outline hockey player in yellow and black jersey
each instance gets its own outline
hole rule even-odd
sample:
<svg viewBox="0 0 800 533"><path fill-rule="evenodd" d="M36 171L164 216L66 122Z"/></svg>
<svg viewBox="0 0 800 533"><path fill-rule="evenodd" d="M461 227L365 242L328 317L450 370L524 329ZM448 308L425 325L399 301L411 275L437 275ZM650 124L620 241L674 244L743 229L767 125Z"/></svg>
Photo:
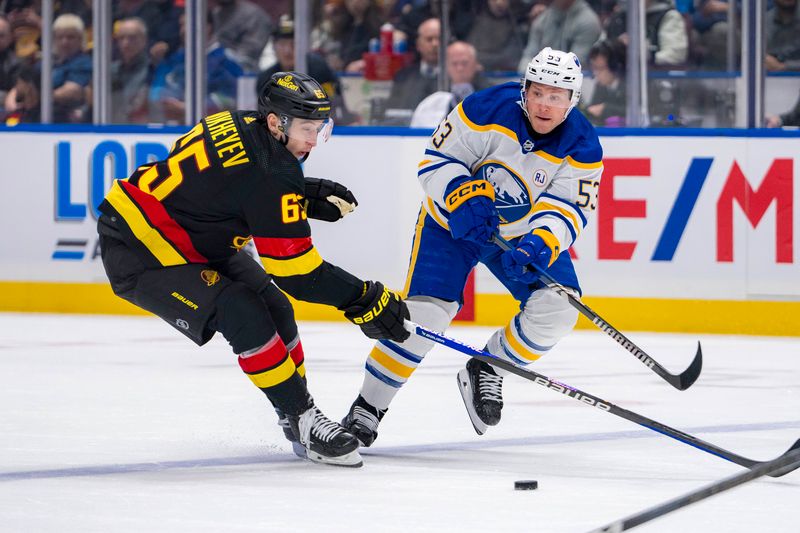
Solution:
<svg viewBox="0 0 800 533"><path fill-rule="evenodd" d="M307 390L303 354L291 305L279 287L297 299L336 306L369 337L401 341L409 337L402 320L410 315L403 301L379 282L365 281L323 260L313 245L307 217L335 221L354 208L357 201L348 189L334 181L305 178L300 164L331 127L330 102L317 81L303 74L283 72L273 75L260 96L258 111L227 111L208 116L175 142L166 160L140 166L128 179L116 181L100 207L99 233L103 263L115 294L162 318L200 346L218 332L222 333L237 355L242 370L271 401L296 452L318 462L347 466L361 466L357 438L319 412ZM241 250L250 240L254 243L262 265Z"/></svg>

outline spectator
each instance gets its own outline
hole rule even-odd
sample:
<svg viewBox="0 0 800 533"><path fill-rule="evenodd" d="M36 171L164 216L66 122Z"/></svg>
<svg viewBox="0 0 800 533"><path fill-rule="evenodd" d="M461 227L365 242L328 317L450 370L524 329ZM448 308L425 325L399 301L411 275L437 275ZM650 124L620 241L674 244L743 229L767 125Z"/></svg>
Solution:
<svg viewBox="0 0 800 533"><path fill-rule="evenodd" d="M41 33L41 18L34 8L33 4L33 0L8 0L5 5L5 9L8 21L11 27L15 45L15 53L20 60L24 60L33 61L37 60L40 52L39 41Z"/></svg>
<svg viewBox="0 0 800 533"><path fill-rule="evenodd" d="M147 107L147 100L151 71L147 47L148 41L147 30L144 20L134 17L118 21L115 25L114 35L119 57L111 63L111 109L113 122L126 124L133 123L144 123L148 122Z"/></svg>
<svg viewBox="0 0 800 533"><path fill-rule="evenodd" d="M331 101L332 107L331 116L336 123L344 125L351 124L357 121L357 117L349 112L344 102L338 78L325 61L317 53L309 52L306 57L308 74L322 86ZM259 74L256 85L257 89L257 96L263 94L264 88L272 75L278 72L286 72L295 70L294 24L292 19L287 15L282 15L272 40L277 62Z"/></svg>
<svg viewBox="0 0 800 533"><path fill-rule="evenodd" d="M6 114L5 123L8 126L13 126L20 123L40 123L40 69L38 64L34 66L28 65L22 65L18 72L13 89L16 100L16 106L13 112Z"/></svg>
<svg viewBox="0 0 800 533"><path fill-rule="evenodd" d="M765 67L771 71L795 71L800 70L800 2L796 0L774 0L774 6L767 12L765 22L766 48Z"/></svg>
<svg viewBox="0 0 800 533"><path fill-rule="evenodd" d="M727 44L729 31L735 31L734 44L734 50L738 51L740 46L740 38L739 25L735 23L731 24L728 20L729 0L695 0L695 10L692 16L692 26L697 33L699 45L702 49L703 66L712 69L727 68ZM739 5L737 1L737 14Z"/></svg>
<svg viewBox="0 0 800 533"><path fill-rule="evenodd" d="M404 33L409 43L416 42L418 29L423 22L431 18L439 18L441 13L441 0L430 0L426 1L416 1L408 2L397 24L397 29ZM473 24L475 16L478 10L477 5L480 0L449 0L450 26L450 33L453 38L459 40L467 40L468 36Z"/></svg>
<svg viewBox="0 0 800 533"><path fill-rule="evenodd" d="M601 28L598 16L584 0L553 0L551 4L535 19L530 28L528 42L517 68L518 72L523 72L531 58L543 48L548 47L575 53L582 64L586 62L591 46L597 41L601 34Z"/></svg>
<svg viewBox="0 0 800 533"><path fill-rule="evenodd" d="M89 118L88 96L92 77L92 64L91 57L83 51L85 44L84 24L79 16L71 14L64 14L56 18L53 24L54 58L52 74L53 98L53 122L86 122ZM16 111L20 106L16 86L6 95L6 112Z"/></svg>
<svg viewBox="0 0 800 533"><path fill-rule="evenodd" d="M423 99L416 108L411 120L411 127L430 128L436 127L458 103L474 92L488 87L490 83L481 75L481 65L478 61L475 47L471 44L461 41L456 41L448 46L446 56L446 69L450 84L450 92L438 91Z"/></svg>
<svg viewBox="0 0 800 533"><path fill-rule="evenodd" d="M148 108L151 121L162 122L183 123L185 118L185 103L184 98L186 83L185 60L185 49L182 47L162 62L155 71L149 94ZM212 40L213 32L213 24L210 16L207 22L207 37L209 41L206 58L207 80L207 96L205 104L206 109L204 114L208 115L224 110L235 110L236 99L237 79L244 74L242 68L220 43ZM180 15L179 22L181 40L185 34L185 15Z"/></svg>
<svg viewBox="0 0 800 533"><path fill-rule="evenodd" d="M17 72L19 68L20 62L13 49L13 38L10 25L6 17L0 16L0 104L4 105L6 96L15 84Z"/></svg>
<svg viewBox="0 0 800 533"><path fill-rule="evenodd" d="M381 9L374 0L345 0L343 5L338 8L334 8L330 16L331 24L331 37L336 44L337 51L331 59L333 68L353 72L363 72L363 63L362 56L368 49L370 40L378 37L383 18Z"/></svg>
<svg viewBox="0 0 800 533"><path fill-rule="evenodd" d="M689 44L688 34L683 16L674 7L672 0L645 0L645 29L647 44L648 61L650 65L669 67L682 66L687 63ZM629 42L629 37L627 33L627 5L623 4L614 13L609 20L606 33L608 39L617 39L627 46Z"/></svg>
<svg viewBox="0 0 800 533"><path fill-rule="evenodd" d="M273 30L272 20L262 8L249 0L216 0L217 6L213 9L214 25L216 29L215 38L223 47L235 56L244 70L250 72L258 72L258 62L262 51L266 45Z"/></svg>
<svg viewBox="0 0 800 533"><path fill-rule="evenodd" d="M71 14L64 14L56 18L53 24L53 35L55 55L52 74L53 88L53 122L85 122L89 120L88 105L88 92L92 77L92 59L84 50L86 41L85 28L82 20L79 16Z"/></svg>
<svg viewBox="0 0 800 533"><path fill-rule="evenodd" d="M62 14L74 14L79 16L83 22L86 28L91 28L92 20L92 0L56 0L54 3L54 13L56 17Z"/></svg>
<svg viewBox="0 0 800 533"><path fill-rule="evenodd" d="M179 20L182 10L174 4L174 0L119 0L113 3L114 9L112 16L115 22L122 19L135 17L144 20L148 33L148 47L151 64L156 67L166 56L171 55L183 45L180 37Z"/></svg>
<svg viewBox="0 0 800 533"><path fill-rule="evenodd" d="M435 18L431 18L421 23L417 30L416 49L419 56L415 62L399 70L394 77L390 95L386 105L390 109L397 109L412 110L427 96L436 91L437 87L437 78L439 69L438 58L440 42L440 21Z"/></svg>
<svg viewBox="0 0 800 533"><path fill-rule="evenodd" d="M777 116L768 116L766 119L766 127L770 128L783 127L785 126L790 127L800 127L800 96L798 96L798 100L793 108L787 112Z"/></svg>
<svg viewBox="0 0 800 533"><path fill-rule="evenodd" d="M593 93L589 102L581 106L582 110L594 126L624 126L626 122L625 71L625 47L620 41L602 40L595 44L589 52L589 61L595 84Z"/></svg>
<svg viewBox="0 0 800 533"><path fill-rule="evenodd" d="M517 23L511 8L511 0L485 0L468 35L467 41L473 44L477 52L477 59L486 71L515 71L522 55L523 46L522 37L519 33Z"/></svg>

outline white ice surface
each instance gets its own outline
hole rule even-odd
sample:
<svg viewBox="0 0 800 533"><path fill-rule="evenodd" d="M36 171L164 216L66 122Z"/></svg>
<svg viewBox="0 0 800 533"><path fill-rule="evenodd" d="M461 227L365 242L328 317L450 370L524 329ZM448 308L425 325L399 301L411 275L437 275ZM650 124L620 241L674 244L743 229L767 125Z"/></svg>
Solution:
<svg viewBox="0 0 800 533"><path fill-rule="evenodd" d="M742 471L739 466L519 378L506 378L504 420L481 437L474 433L457 390L455 376L466 357L438 345L394 401L373 447L363 450L364 468L348 469L310 464L292 455L265 397L244 377L222 337L199 349L155 318L0 314L0 531L92 532L97 531L311 531L316 532L467 531L587 531ZM672 389L603 333L575 332L535 366L535 370L741 455L762 461L777 457L800 436L800 339L702 335L705 366L699 381L685 393ZM643 525L636 531L667 532L800 532L800 470L779 479L762 478ZM372 343L350 324L301 323L311 391L322 410L337 421L344 415L361 385L363 363ZM629 333L631 338L672 371L682 370L691 360L697 336ZM454 326L448 335L482 346L492 329ZM514 480L537 479L539 490L513 491Z"/></svg>

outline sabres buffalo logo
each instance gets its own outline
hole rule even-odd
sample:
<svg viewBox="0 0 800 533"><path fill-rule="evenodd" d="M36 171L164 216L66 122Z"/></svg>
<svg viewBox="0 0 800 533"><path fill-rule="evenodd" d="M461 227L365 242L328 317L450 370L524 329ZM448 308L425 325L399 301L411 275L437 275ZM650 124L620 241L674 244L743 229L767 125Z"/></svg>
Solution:
<svg viewBox="0 0 800 533"><path fill-rule="evenodd" d="M507 224L515 222L526 216L531 211L531 196L523 180L513 172L501 164L493 162L484 164L476 173L474 177L485 179L492 184L495 191L495 205L498 210L501 224Z"/></svg>

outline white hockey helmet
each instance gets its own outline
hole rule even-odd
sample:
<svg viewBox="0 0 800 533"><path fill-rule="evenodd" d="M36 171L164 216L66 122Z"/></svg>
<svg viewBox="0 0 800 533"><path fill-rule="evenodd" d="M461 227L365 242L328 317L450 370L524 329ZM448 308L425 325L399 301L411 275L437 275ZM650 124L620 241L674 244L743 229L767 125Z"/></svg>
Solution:
<svg viewBox="0 0 800 533"><path fill-rule="evenodd" d="M564 120L580 100L583 77L580 61L574 53L561 51L546 47L539 52L528 64L521 83L522 105L523 109L527 115L526 102L526 93L531 81L542 84L571 90L570 104L564 115Z"/></svg>

